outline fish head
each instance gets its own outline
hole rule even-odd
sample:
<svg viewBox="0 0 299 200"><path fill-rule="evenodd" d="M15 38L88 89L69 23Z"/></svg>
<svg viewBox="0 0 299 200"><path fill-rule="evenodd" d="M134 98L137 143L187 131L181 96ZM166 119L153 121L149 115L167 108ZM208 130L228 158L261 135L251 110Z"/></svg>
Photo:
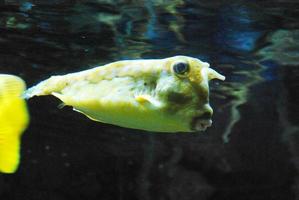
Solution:
<svg viewBox="0 0 299 200"><path fill-rule="evenodd" d="M186 129L190 129L187 131L205 131L212 123L211 117L212 119L213 110L209 103L209 80L215 79L224 80L225 77L209 67L209 64L198 59L185 56L177 56L168 58L163 71L158 82L157 89L161 99L163 99L165 104L164 112L170 117L177 117L177 119L180 123L185 124Z"/></svg>

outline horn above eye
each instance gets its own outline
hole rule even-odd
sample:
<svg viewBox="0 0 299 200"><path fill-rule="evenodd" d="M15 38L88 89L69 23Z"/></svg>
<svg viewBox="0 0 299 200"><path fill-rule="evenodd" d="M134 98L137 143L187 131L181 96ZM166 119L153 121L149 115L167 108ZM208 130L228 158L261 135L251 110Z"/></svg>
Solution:
<svg viewBox="0 0 299 200"><path fill-rule="evenodd" d="M210 68L203 68L202 70L202 74L206 76L207 76L208 80L217 79L224 81L225 80L225 76L222 75L214 70Z"/></svg>

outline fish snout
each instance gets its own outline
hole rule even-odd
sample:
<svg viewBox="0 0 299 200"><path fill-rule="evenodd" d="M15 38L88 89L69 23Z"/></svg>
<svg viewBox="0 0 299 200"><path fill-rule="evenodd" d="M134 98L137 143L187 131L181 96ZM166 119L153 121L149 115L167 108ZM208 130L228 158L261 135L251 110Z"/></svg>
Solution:
<svg viewBox="0 0 299 200"><path fill-rule="evenodd" d="M207 104L204 108L204 110L201 115L194 117L191 123L191 129L195 131L204 131L209 127L212 125L212 118L211 120L213 113L213 109L208 105Z"/></svg>

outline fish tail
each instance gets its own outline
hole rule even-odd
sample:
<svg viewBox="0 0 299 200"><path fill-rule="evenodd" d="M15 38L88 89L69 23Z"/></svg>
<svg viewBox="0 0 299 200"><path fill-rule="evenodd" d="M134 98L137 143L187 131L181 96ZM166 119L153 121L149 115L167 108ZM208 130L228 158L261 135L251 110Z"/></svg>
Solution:
<svg viewBox="0 0 299 200"><path fill-rule="evenodd" d="M23 93L23 98L27 99L31 98L35 96L40 96L52 94L52 93L60 91L64 87L67 85L67 80L69 79L61 78L63 76L51 76L51 77L47 79L28 89Z"/></svg>
<svg viewBox="0 0 299 200"><path fill-rule="evenodd" d="M20 142L21 136L23 132L27 126L29 121L29 116L25 100L21 96L25 89L25 85L24 81L20 78L12 75L0 74L0 172L5 173L14 173L17 169L19 164L20 154Z"/></svg>

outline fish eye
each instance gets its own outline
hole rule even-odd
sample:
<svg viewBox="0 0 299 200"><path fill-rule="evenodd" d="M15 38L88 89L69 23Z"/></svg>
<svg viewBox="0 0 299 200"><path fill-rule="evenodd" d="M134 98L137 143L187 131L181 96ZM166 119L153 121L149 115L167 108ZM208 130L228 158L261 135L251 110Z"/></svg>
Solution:
<svg viewBox="0 0 299 200"><path fill-rule="evenodd" d="M176 74L181 75L183 75L189 71L189 66L188 64L183 62L178 62L180 63L177 63L173 65L173 70Z"/></svg>

